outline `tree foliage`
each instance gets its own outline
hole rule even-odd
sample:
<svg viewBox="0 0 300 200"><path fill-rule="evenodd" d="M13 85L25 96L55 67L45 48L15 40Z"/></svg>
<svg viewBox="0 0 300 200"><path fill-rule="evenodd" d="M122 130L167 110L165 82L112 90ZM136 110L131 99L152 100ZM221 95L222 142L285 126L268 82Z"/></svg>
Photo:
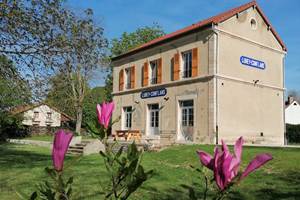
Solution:
<svg viewBox="0 0 300 200"><path fill-rule="evenodd" d="M87 92L88 88L88 83L92 76L94 71L105 65L104 60L106 53L107 41L103 35L103 29L97 26L93 20L93 14L92 10L88 9L83 17L77 18L70 12L68 16L69 20L65 22L64 39L71 48L72 50L67 52L62 55L62 65L58 68L59 72L65 74L65 84L71 88L71 101L73 105L75 110L76 122L76 132L80 133L82 121L83 109L83 102Z"/></svg>
<svg viewBox="0 0 300 200"><path fill-rule="evenodd" d="M10 60L5 56L1 55L0 58L0 141L10 136L15 136L18 131L16 130L22 131L23 129L21 123L22 117L17 115L10 114L10 112L14 107L25 104L29 103L31 95L29 87L26 81L21 78L20 74L16 68Z"/></svg>
<svg viewBox="0 0 300 200"><path fill-rule="evenodd" d="M110 46L110 51L111 57L114 57L122 54L145 43L162 36L166 34L165 33L162 28L162 27L156 24L151 25L153 26L147 26L139 28L135 31L131 33L124 32L121 36L122 37L112 39ZM106 100L111 101L112 99L112 87L113 83L112 70L111 68L106 79L105 86L105 90Z"/></svg>
<svg viewBox="0 0 300 200"><path fill-rule="evenodd" d="M300 102L300 91L292 90L291 89L288 93L288 96L292 96L297 102Z"/></svg>
<svg viewBox="0 0 300 200"><path fill-rule="evenodd" d="M120 38L116 38L112 39L111 44L110 50L111 52L111 56L114 57L122 54L145 43L164 35L165 33L162 29L162 27L156 24L155 24L151 26L147 26L139 28L135 31L131 33L124 32L121 36Z"/></svg>

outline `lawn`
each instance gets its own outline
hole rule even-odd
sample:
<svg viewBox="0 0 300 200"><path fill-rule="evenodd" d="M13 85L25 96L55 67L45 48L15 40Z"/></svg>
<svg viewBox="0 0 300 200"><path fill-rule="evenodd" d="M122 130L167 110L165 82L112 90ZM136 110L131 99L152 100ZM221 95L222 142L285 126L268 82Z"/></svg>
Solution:
<svg viewBox="0 0 300 200"><path fill-rule="evenodd" d="M210 145L192 145L188 146L177 146L158 152L144 153L143 162L146 168L155 170L155 175L136 192L131 199L150 199L188 199L188 193L185 186L193 186L199 193L203 190L200 185L200 175L188 166L191 165L200 166L198 159L195 153L196 149L202 149L212 153L214 147ZM233 195L229 199L296 199L300 197L300 149L292 148L274 148L252 147L245 147L243 154L243 168L256 153L266 152L271 153L274 159L261 169L252 174L233 190ZM37 183L47 178L43 170L45 166L51 166L51 160L50 149L26 145L1 144L0 149L0 199L18 199L17 192L28 195L34 190ZM100 194L101 184L106 181L105 171L101 157L96 155L85 156L79 161L71 167L67 169L67 176L74 175L74 199L103 199ZM69 155L66 162L69 163L75 158Z"/></svg>
<svg viewBox="0 0 300 200"><path fill-rule="evenodd" d="M23 139L28 140L32 140L45 141L49 141L49 142L51 141L52 143L53 139L53 135L34 135L32 136L31 136L23 138ZM85 135L86 136L82 136L82 139L95 139L91 136Z"/></svg>

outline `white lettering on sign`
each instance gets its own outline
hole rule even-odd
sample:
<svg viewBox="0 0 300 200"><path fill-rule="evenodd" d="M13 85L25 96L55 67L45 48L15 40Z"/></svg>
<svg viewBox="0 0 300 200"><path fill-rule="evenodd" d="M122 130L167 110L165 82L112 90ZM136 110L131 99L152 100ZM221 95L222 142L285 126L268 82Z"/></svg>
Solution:
<svg viewBox="0 0 300 200"><path fill-rule="evenodd" d="M266 68L266 64L262 61L261 61L254 59L244 56L241 56L240 59L241 64L246 65L252 67L253 67L264 70Z"/></svg>

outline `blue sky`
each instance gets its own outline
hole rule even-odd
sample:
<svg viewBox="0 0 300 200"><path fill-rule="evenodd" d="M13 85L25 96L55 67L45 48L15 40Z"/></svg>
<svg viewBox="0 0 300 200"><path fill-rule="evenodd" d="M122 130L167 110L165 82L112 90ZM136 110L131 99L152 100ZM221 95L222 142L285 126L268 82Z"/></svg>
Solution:
<svg viewBox="0 0 300 200"><path fill-rule="evenodd" d="M172 32L214 15L245 3L249 2L249 0L160 0L68 0L66 6L72 9L80 15L85 8L92 8L94 12L96 23L105 28L105 36L109 39L118 37L124 32L131 32L142 26L158 23L168 33ZM300 0L257 0L260 6L288 48L288 53L286 57L286 88L289 90L300 90L300 65L298 59L300 56L300 11L299 13L300 4ZM93 85L102 85L106 73L100 72L96 74L95 80Z"/></svg>

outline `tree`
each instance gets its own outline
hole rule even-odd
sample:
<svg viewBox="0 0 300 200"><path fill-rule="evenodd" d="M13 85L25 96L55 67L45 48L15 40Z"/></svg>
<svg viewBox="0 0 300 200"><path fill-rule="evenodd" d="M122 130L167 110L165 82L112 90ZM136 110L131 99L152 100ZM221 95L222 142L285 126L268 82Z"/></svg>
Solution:
<svg viewBox="0 0 300 200"><path fill-rule="evenodd" d="M21 130L21 122L22 118L21 116L13 115L10 113L13 108L17 106L25 104L30 102L31 93L28 85L26 81L21 78L20 74L15 67L12 62L6 57L0 54L0 141L5 140L7 136L12 136L12 134L16 134L17 130Z"/></svg>
<svg viewBox="0 0 300 200"><path fill-rule="evenodd" d="M31 93L29 87L27 83L21 76L14 65L13 64L6 56L0 55L0 111L1 113L10 111L13 107L24 104L25 103L29 103L31 95Z"/></svg>
<svg viewBox="0 0 300 200"><path fill-rule="evenodd" d="M151 25L153 26L147 26L140 28L139 28L135 31L131 33L124 32L121 36L120 38L116 38L112 39L110 47L110 56L113 57L120 55L124 53L145 43L162 36L166 34L165 33L162 28L162 27L156 24ZM106 100L110 101L112 98L112 81L113 83L112 71L111 66L105 83L105 92Z"/></svg>
<svg viewBox="0 0 300 200"><path fill-rule="evenodd" d="M64 74L63 81L66 86L71 88L70 98L75 110L76 122L76 132L80 134L83 112L83 105L84 99L88 90L88 83L92 76L95 70L104 66L105 66L105 59L107 45L107 41L103 35L103 28L96 26L93 20L93 14L92 10L88 9L83 17L77 18L73 13L69 13L66 17L69 19L65 21L64 28L63 37L67 44L71 50L62 54L62 64L57 69L57 73L61 73Z"/></svg>
<svg viewBox="0 0 300 200"><path fill-rule="evenodd" d="M83 123L85 126L89 124L92 124L97 121L96 109L96 105L100 103L98 102L103 102L105 96L103 87L95 87L87 92L87 94L83 103Z"/></svg>
<svg viewBox="0 0 300 200"><path fill-rule="evenodd" d="M292 96L297 102L300 102L300 91L292 90L291 89L288 93L288 96Z"/></svg>
<svg viewBox="0 0 300 200"><path fill-rule="evenodd" d="M70 46L67 45L62 33L63 33L64 25L67 19L68 11L62 7L63 0L8 0L0 1L0 54L3 55L14 62L18 71L23 72L29 81L30 79L31 89L34 89L35 97L38 97L42 90L46 88L43 83L47 83L42 79L52 74L52 67L60 62L59 56L60 54L70 50Z"/></svg>
<svg viewBox="0 0 300 200"><path fill-rule="evenodd" d="M75 117L75 109L73 105L72 96L72 89L70 85L68 84L64 74L60 73L56 74L50 78L49 83L49 90L46 97L45 102L48 104L57 108L61 111L69 115L70 116Z"/></svg>

